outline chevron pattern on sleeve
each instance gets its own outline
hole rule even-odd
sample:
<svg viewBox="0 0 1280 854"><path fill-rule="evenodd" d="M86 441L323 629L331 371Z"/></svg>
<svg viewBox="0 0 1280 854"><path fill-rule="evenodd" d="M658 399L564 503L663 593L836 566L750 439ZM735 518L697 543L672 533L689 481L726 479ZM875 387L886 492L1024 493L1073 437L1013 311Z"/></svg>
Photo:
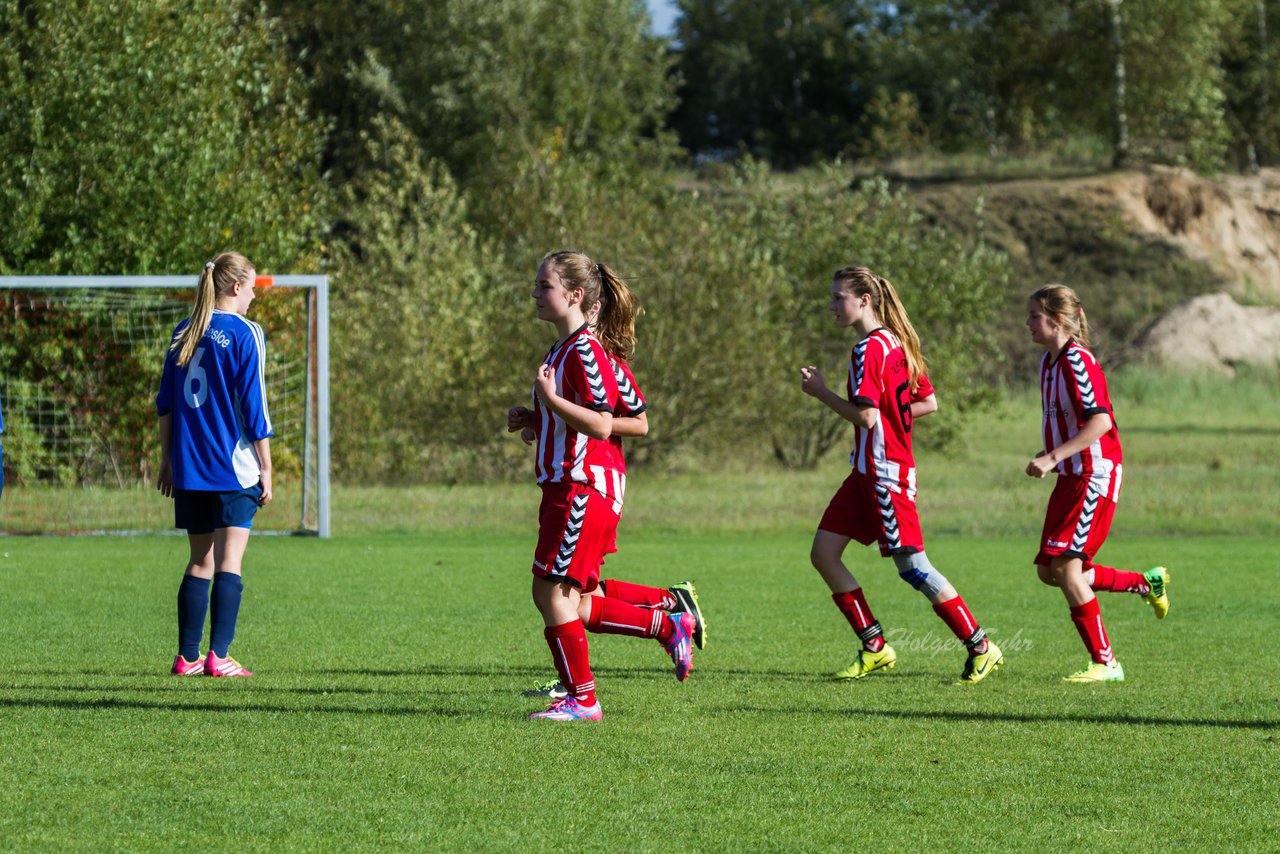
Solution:
<svg viewBox="0 0 1280 854"><path fill-rule="evenodd" d="M613 368L619 391L620 400L627 412L634 412L640 407L641 403L639 395L623 370L615 363Z"/></svg>
<svg viewBox="0 0 1280 854"><path fill-rule="evenodd" d="M608 403L604 385L602 379L601 370L590 342L586 337L580 337L575 345L580 357L588 382L592 403L598 407L607 407Z"/></svg>
<svg viewBox="0 0 1280 854"><path fill-rule="evenodd" d="M1092 384L1082 356L1073 346L1069 346L1066 352L1066 357L1080 393L1082 405L1086 409L1092 408L1097 405Z"/></svg>

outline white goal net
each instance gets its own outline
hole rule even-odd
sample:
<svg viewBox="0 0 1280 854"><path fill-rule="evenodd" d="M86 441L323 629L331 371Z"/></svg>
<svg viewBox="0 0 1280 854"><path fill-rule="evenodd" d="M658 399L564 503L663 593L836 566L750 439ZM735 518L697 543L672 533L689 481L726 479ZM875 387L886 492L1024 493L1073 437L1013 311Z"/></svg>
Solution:
<svg viewBox="0 0 1280 854"><path fill-rule="evenodd" d="M0 500L0 534L172 532L173 504L155 489L160 446L154 400L172 328L191 311L196 278L180 276L0 277L0 413L3 419L4 488ZM329 486L328 305L327 276L260 276L257 297L248 315L265 330L267 344L266 383L275 436L272 440L275 500L257 514L254 531L329 535Z"/></svg>

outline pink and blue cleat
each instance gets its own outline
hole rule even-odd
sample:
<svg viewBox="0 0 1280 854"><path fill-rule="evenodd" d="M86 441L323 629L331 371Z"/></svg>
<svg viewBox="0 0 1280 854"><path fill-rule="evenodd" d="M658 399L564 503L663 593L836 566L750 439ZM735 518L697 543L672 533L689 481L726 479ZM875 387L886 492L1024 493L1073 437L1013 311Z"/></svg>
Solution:
<svg viewBox="0 0 1280 854"><path fill-rule="evenodd" d="M210 650L203 666L206 675L213 677L252 677L252 672L245 668L237 661L231 657L219 658Z"/></svg>
<svg viewBox="0 0 1280 854"><path fill-rule="evenodd" d="M180 654L176 656L171 669L171 675L182 676L200 676L205 674L205 659L199 656L193 661L188 661Z"/></svg>
<svg viewBox="0 0 1280 854"><path fill-rule="evenodd" d="M664 645L675 666L675 673L677 680L682 681L686 680L692 667L693 645L692 637L696 624L695 616L686 612L669 614L669 618L673 624L673 633L670 639Z"/></svg>
<svg viewBox="0 0 1280 854"><path fill-rule="evenodd" d="M598 701L589 706L582 704L575 696L570 695L553 701L544 711L532 713L527 717L531 720L575 721L598 721L602 719L602 709Z"/></svg>

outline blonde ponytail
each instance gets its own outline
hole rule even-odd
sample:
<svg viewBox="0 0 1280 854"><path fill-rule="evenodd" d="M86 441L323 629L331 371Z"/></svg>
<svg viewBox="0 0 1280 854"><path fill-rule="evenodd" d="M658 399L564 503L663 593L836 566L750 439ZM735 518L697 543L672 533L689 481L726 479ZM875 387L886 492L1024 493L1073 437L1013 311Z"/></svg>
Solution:
<svg viewBox="0 0 1280 854"><path fill-rule="evenodd" d="M1071 337L1086 347L1090 346L1088 321L1079 298L1074 290L1062 284L1050 283L1041 287L1031 294L1030 299L1037 301L1045 313L1051 317Z"/></svg>
<svg viewBox="0 0 1280 854"><path fill-rule="evenodd" d="M575 250L559 250L544 255L543 264L550 261L567 290L583 289L584 295L582 306L584 314L589 316L592 308L599 302L599 310L593 331L609 354L624 360L630 357L635 349L635 319L643 312L639 301L621 278L605 264L593 262L586 254Z"/></svg>
<svg viewBox="0 0 1280 854"><path fill-rule="evenodd" d="M177 351L176 363L180 366L188 366L208 328L217 297L232 293L237 282L245 282L253 273L253 265L243 256L235 252L227 252L219 255L212 261L206 263L198 282L194 304L188 323L171 344L170 351Z"/></svg>
<svg viewBox="0 0 1280 854"><path fill-rule="evenodd" d="M601 282L600 309L595 332L606 350L616 357L625 360L630 358L636 348L635 320L643 311L639 301L621 278L604 263L597 265Z"/></svg>
<svg viewBox="0 0 1280 854"><path fill-rule="evenodd" d="M872 307L879 321L897 337L906 358L910 384L913 391L927 368L923 355L920 340L892 283L863 266L847 266L836 271L833 279L855 295L871 294Z"/></svg>

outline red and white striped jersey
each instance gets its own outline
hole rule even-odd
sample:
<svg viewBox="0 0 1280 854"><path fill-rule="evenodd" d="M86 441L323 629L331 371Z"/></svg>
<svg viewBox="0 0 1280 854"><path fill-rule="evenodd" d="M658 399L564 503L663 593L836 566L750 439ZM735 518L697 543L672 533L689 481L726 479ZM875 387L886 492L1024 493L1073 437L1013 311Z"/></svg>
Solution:
<svg viewBox="0 0 1280 854"><path fill-rule="evenodd" d="M1059 463L1054 470L1058 473L1084 476L1090 479L1098 490L1113 500L1118 498L1121 475L1122 452L1105 376L1099 364L1091 352L1072 338L1054 359L1047 352L1041 360L1040 379L1042 393L1044 450L1049 451L1062 445L1076 435L1092 415L1106 413L1111 416L1112 424L1110 430L1082 451Z"/></svg>
<svg viewBox="0 0 1280 854"><path fill-rule="evenodd" d="M535 387L533 394L534 423L537 436L536 474L538 484L576 482L589 484L605 497L613 501L617 512L621 507L625 490L625 477L618 450L608 441L597 440L579 432L542 404ZM543 361L553 369L557 394L575 404L600 412L613 412L619 403L618 383L607 354L600 343L585 325L551 347Z"/></svg>
<svg viewBox="0 0 1280 854"><path fill-rule="evenodd" d="M934 394L934 390L926 375L921 375L915 389L911 389L906 357L897 338L889 329L881 327L856 344L850 355L847 399L856 404L875 407L879 414L876 425L869 429L855 425L855 445L850 457L851 467L895 492L905 491L912 499L916 491L916 475L911 440L912 419L910 404Z"/></svg>
<svg viewBox="0 0 1280 854"><path fill-rule="evenodd" d="M646 410L646 401L626 360L607 354L617 382L619 394L618 401L613 412L615 418L624 417L637 417ZM619 471L625 472L625 460L623 452L623 436L611 435L609 442L616 450Z"/></svg>

